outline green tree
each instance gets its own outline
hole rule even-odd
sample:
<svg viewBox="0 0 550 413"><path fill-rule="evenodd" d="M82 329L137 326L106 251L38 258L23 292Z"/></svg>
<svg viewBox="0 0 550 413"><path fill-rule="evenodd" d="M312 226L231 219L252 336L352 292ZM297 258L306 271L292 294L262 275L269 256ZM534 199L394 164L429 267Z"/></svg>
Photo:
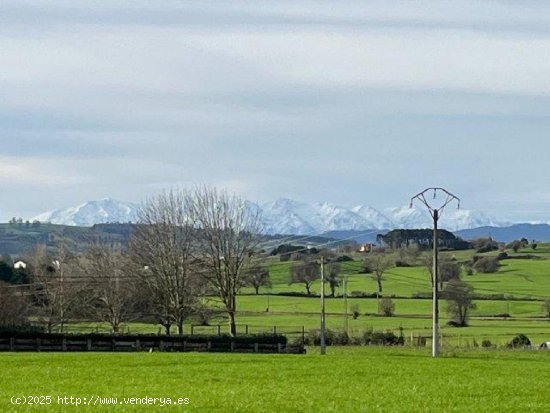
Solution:
<svg viewBox="0 0 550 413"><path fill-rule="evenodd" d="M328 273L327 280L331 292L331 296L334 297L336 292L336 287L337 289L340 285L340 281L339 274L341 270L340 264L336 263L332 263L328 264Z"/></svg>
<svg viewBox="0 0 550 413"><path fill-rule="evenodd" d="M13 268L3 261L0 261L0 281L9 282L11 282L13 277Z"/></svg>

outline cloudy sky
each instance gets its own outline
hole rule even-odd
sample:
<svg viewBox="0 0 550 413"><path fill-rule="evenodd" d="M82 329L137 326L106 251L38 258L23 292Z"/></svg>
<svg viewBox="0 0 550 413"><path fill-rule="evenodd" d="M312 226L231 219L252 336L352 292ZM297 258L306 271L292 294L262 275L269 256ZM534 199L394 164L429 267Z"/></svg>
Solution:
<svg viewBox="0 0 550 413"><path fill-rule="evenodd" d="M203 183L224 187L259 203L285 196L304 201L327 201L347 205L365 203L379 208L406 204L411 195L429 185L443 185L462 197L465 208L480 209L491 215L519 220L550 219L550 3L545 1L299 1L150 1L22 1L0 2L0 213L1 221L14 215L28 217L43 211L105 197L136 201L163 188Z"/></svg>

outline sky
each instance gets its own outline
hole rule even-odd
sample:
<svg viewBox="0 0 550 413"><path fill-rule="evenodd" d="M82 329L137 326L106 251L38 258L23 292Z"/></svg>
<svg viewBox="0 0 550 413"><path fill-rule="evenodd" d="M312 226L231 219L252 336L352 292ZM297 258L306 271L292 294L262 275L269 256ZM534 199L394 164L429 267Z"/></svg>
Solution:
<svg viewBox="0 0 550 413"><path fill-rule="evenodd" d="M20 0L0 3L0 215L0 221L14 216L31 217L42 212L106 197L136 202L165 188L206 184L224 188L258 203L286 197L308 202L330 202L344 205L367 204L377 208L406 205L411 196L428 186L443 186L461 197L463 208L480 210L495 217L519 221L550 220L550 1L389 1L171 1Z"/></svg>

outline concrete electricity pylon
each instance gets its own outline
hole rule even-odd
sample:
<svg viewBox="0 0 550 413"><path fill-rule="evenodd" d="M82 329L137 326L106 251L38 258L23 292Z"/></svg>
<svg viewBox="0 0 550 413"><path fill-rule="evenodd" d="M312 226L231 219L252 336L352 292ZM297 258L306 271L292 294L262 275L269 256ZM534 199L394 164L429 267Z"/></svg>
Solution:
<svg viewBox="0 0 550 413"><path fill-rule="evenodd" d="M325 257L321 256L321 344L321 355L324 356L327 352L326 336L327 330L326 325L325 302Z"/></svg>
<svg viewBox="0 0 550 413"><path fill-rule="evenodd" d="M410 207L411 209L416 199L427 207L433 219L433 269L432 273L433 301L433 328L432 351L432 356L435 358L439 356L439 304L438 300L439 296L438 283L439 279L438 246L438 221L445 207L454 201L458 202L458 208L460 208L460 199L448 191L443 188L435 187L428 188L421 192L411 198ZM438 192L442 193L445 197L445 201L436 206L436 201L430 203L426 198L427 194L433 193L433 199L436 200Z"/></svg>

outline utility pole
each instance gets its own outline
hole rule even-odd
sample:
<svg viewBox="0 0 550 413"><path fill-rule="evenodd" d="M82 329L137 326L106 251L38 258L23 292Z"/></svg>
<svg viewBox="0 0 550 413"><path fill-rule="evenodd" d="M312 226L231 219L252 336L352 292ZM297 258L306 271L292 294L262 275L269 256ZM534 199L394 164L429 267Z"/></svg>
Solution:
<svg viewBox="0 0 550 413"><path fill-rule="evenodd" d="M348 306L347 285L347 276L343 276L343 288L344 308L344 330L347 336L349 330L348 325Z"/></svg>
<svg viewBox="0 0 550 413"><path fill-rule="evenodd" d="M320 344L320 354L325 356L326 352L326 327L325 304L325 287L324 266L325 262L324 261L324 257L321 257L321 262L320 266L321 272L321 290L320 294L321 300L321 321Z"/></svg>
<svg viewBox="0 0 550 413"><path fill-rule="evenodd" d="M439 294L439 270L438 257L439 249L438 245L439 241L438 234L438 222L445 207L454 201L458 201L458 208L460 208L460 199L448 191L443 188L436 187L428 188L411 198L410 208L412 208L415 200L419 201L427 207L433 219L433 271L432 269L433 307L432 311L433 321L432 357L437 358L439 355ZM436 207L429 203L425 195L433 191L433 200L437 199L437 193L438 191L444 194L446 197L445 201Z"/></svg>

